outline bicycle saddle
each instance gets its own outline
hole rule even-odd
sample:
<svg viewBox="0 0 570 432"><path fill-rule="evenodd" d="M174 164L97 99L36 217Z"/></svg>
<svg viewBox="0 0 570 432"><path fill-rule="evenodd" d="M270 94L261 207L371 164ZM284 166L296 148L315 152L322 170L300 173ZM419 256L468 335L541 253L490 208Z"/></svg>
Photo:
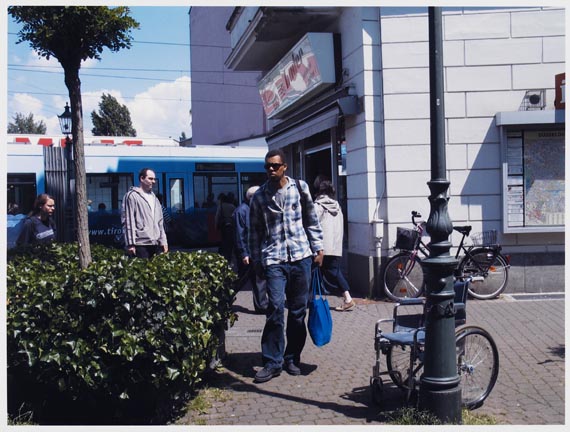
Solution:
<svg viewBox="0 0 570 432"><path fill-rule="evenodd" d="M464 235L467 235L467 237L472 229L472 226L468 225L466 226L454 226L453 229Z"/></svg>

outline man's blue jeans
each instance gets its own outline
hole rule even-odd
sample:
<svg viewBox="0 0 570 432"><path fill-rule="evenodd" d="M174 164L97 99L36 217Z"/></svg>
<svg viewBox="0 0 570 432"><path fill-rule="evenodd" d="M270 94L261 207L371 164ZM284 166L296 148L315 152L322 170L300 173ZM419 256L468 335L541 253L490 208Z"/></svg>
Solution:
<svg viewBox="0 0 570 432"><path fill-rule="evenodd" d="M267 292L269 300L266 322L262 335L261 346L264 366L274 368L282 367L283 363L293 361L297 366L300 361L300 356L306 341L307 332L305 320L311 274L312 257L308 257L298 261L270 265L266 267L265 271L267 283ZM287 345L285 349L284 322L285 297L287 301L288 312L286 333L287 337Z"/></svg>

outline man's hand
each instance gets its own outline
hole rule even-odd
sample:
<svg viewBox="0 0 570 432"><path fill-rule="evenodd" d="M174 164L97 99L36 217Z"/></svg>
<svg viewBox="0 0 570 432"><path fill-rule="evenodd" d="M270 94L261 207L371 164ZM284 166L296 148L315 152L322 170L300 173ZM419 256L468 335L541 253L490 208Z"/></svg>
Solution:
<svg viewBox="0 0 570 432"><path fill-rule="evenodd" d="M324 256L324 250L319 250L321 251L318 251L316 256L314 258L314 262L320 267L322 267Z"/></svg>
<svg viewBox="0 0 570 432"><path fill-rule="evenodd" d="M127 248L127 252L129 255L136 256L136 247L134 246L130 246Z"/></svg>
<svg viewBox="0 0 570 432"><path fill-rule="evenodd" d="M168 251L168 245L162 245L163 251L163 253L167 253Z"/></svg>
<svg viewBox="0 0 570 432"><path fill-rule="evenodd" d="M242 263L247 266L248 265L250 264L250 260L249 256L247 256L242 259Z"/></svg>

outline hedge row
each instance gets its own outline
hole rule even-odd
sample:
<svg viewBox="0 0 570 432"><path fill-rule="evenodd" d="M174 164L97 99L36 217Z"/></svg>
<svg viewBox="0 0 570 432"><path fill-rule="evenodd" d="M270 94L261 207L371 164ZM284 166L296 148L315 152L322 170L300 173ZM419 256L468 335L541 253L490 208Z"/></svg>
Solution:
<svg viewBox="0 0 570 432"><path fill-rule="evenodd" d="M38 399L37 389L41 387L44 399L51 392L65 395L65 400L81 405L105 407L106 415L99 417L102 422L133 423L132 413L144 410L144 422L163 421L159 417L185 399L199 381L215 353L219 343L219 330L237 318L231 311L235 275L220 255L206 252L175 252L157 256L150 260L126 257L121 251L92 245L93 262L86 270L80 270L77 257L77 246L72 244L55 244L35 248L18 248L10 251L7 269L7 328L9 387L9 401ZM66 418L56 421L66 423Z"/></svg>

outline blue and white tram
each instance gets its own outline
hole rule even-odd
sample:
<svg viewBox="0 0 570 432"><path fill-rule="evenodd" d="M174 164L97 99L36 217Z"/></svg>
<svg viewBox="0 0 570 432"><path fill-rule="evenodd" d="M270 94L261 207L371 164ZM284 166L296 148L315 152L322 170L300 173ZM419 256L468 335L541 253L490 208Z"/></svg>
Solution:
<svg viewBox="0 0 570 432"><path fill-rule="evenodd" d="M170 246L176 248L210 247L218 244L220 237L214 223L217 200L220 193L232 194L239 203L249 186L262 184L266 178L263 165L267 148L264 138L240 142L235 145L182 147L172 140L140 139L113 137L85 138L85 158L87 189L87 197L90 202L89 229L91 242L121 247L122 243L120 212L123 196L131 186L138 184L138 172L144 167L153 169L157 176L155 190L170 216L167 231ZM17 221L30 211L36 195L46 191L45 170L43 146L58 145L64 141L59 137L9 135L7 144L8 188L7 200L9 210L15 203L18 209L8 216L8 237L10 246L10 231Z"/></svg>

